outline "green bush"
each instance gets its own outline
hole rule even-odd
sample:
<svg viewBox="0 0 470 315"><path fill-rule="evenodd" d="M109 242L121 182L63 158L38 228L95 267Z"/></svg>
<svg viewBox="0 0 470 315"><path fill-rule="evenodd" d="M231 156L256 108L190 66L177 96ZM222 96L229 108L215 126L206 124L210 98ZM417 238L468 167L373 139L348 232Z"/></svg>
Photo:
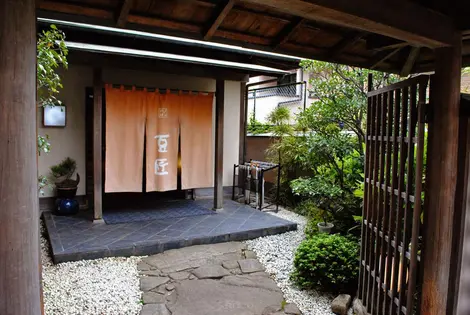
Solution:
<svg viewBox="0 0 470 315"><path fill-rule="evenodd" d="M303 241L299 246L296 252L294 260L294 271L292 275L292 280L303 288L311 288L333 292L353 292L356 288L359 265L358 259L359 253L359 246L357 242L346 237L336 234L332 235L324 234L317 234L310 238Z"/></svg>
<svg viewBox="0 0 470 315"><path fill-rule="evenodd" d="M318 229L317 224L324 221L324 216L325 214L328 222L333 222L334 220L332 214L328 212L324 212L322 209L318 208L315 202L311 200L305 200L300 203L294 208L294 212L295 212L308 218L308 222L305 228L305 233L307 238L310 238L318 233Z"/></svg>

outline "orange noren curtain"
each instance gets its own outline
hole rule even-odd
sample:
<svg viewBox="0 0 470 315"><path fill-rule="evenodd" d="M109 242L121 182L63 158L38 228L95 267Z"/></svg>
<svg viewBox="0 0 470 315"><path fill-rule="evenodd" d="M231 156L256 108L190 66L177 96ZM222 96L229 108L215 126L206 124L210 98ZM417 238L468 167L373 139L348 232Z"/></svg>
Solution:
<svg viewBox="0 0 470 315"><path fill-rule="evenodd" d="M213 187L213 161L212 122L213 92L206 95L200 93L196 95L191 93L188 95L181 95L180 116L181 140L181 173L182 189Z"/></svg>
<svg viewBox="0 0 470 315"><path fill-rule="evenodd" d="M144 100L145 96L144 92L132 90L116 89L109 85L106 85L106 148L105 171L105 192L142 192L142 177L144 140L146 109Z"/></svg>
<svg viewBox="0 0 470 315"><path fill-rule="evenodd" d="M158 91L154 93L147 93L146 101L147 105L146 142L146 191L162 191L177 190L178 153L179 123L180 101L180 96L173 94L168 91L164 94L159 94Z"/></svg>

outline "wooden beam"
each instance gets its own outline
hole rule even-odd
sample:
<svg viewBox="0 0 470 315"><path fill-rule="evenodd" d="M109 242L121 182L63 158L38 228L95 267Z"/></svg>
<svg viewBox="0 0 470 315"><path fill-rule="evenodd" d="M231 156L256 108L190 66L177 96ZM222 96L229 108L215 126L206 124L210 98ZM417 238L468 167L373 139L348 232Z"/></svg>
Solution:
<svg viewBox="0 0 470 315"><path fill-rule="evenodd" d="M85 16L98 18L103 19L112 20L114 15L112 11L102 9L87 7L80 5L64 3L52 1L47 1L43 0L39 5L39 8L45 10L49 11L53 11L75 15L81 15Z"/></svg>
<svg viewBox="0 0 470 315"><path fill-rule="evenodd" d="M116 23L118 27L124 27L127 21L127 18L133 2L133 0L123 0L121 4L120 8L117 14Z"/></svg>
<svg viewBox="0 0 470 315"><path fill-rule="evenodd" d="M425 315L446 314L453 314L455 280L452 276L456 263L456 252L453 248L455 228L454 223L457 174L463 170L458 169L459 114L460 100L461 65L461 45L452 47L437 49L435 53L436 57L436 71L431 86L430 109L432 114L429 118L428 133L428 160L426 182L426 198L423 235L424 245L421 258L421 265L423 269L423 277L421 307L421 314ZM460 36L455 35L453 39L460 43Z"/></svg>
<svg viewBox="0 0 470 315"><path fill-rule="evenodd" d="M404 64L404 65L400 74L402 76L407 76L410 74L413 67L415 63L419 56L420 52L420 47L412 47L409 55L407 59Z"/></svg>
<svg viewBox="0 0 470 315"><path fill-rule="evenodd" d="M371 64L369 68L372 69L374 69L381 65L383 63L401 50L403 48L396 48L391 52L384 54L379 54L379 55Z"/></svg>
<svg viewBox="0 0 470 315"><path fill-rule="evenodd" d="M272 45L273 48L276 49L280 46L287 42L296 31L300 28L301 28L305 20L303 19L298 18L289 24L282 30L277 38Z"/></svg>
<svg viewBox="0 0 470 315"><path fill-rule="evenodd" d="M396 0L392 3L384 0L359 0L355 1L333 0L312 0L308 1L296 0L246 0L246 2L258 4L283 12L295 15L303 18L379 34L406 41L418 46L435 47L449 46L454 44L454 34L456 30L451 18L430 10L413 2L404 0Z"/></svg>
<svg viewBox="0 0 470 315"><path fill-rule="evenodd" d="M93 195L94 197L93 207L94 215L93 217L94 221L102 221L102 194L103 190L102 161L102 133L103 129L102 122L103 109L102 102L102 91L103 87L102 78L102 72L100 68L95 68L93 75L94 103L93 126L93 169L94 191Z"/></svg>
<svg viewBox="0 0 470 315"><path fill-rule="evenodd" d="M216 91L215 95L216 99L215 114L215 140L214 173L214 209L218 210L223 208L223 162L224 130L224 107L225 85L225 80L216 80Z"/></svg>
<svg viewBox="0 0 470 315"><path fill-rule="evenodd" d="M236 1L237 0L228 0L221 5L215 17L210 24L207 30L203 36L204 40L210 40L225 18L233 7Z"/></svg>
<svg viewBox="0 0 470 315"><path fill-rule="evenodd" d="M35 0L17 0L15 1L0 1L0 147L0 238L0 314L13 314L30 315L41 314L41 302L39 232L38 171L37 162L36 71L36 35Z"/></svg>
<svg viewBox="0 0 470 315"><path fill-rule="evenodd" d="M339 55L345 50L353 45L367 34L364 32L355 32L355 31L349 33L345 36L336 44L332 47L329 50L327 54L329 58L333 59L335 57Z"/></svg>

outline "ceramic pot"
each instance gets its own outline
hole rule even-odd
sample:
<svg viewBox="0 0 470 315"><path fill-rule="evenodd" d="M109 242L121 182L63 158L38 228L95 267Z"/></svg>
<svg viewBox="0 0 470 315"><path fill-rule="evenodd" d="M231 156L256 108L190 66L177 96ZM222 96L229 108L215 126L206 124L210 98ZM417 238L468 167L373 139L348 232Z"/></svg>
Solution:
<svg viewBox="0 0 470 315"><path fill-rule="evenodd" d="M328 223L328 221L325 225L325 222L321 222L317 223L317 225L318 228L320 233L325 233L330 234L333 228L334 228L334 224L332 223Z"/></svg>

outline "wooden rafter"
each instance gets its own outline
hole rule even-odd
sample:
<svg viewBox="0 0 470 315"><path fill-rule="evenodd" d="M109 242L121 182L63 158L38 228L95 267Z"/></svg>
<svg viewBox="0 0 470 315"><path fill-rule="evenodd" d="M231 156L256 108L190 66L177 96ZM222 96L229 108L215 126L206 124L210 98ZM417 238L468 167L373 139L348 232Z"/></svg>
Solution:
<svg viewBox="0 0 470 315"><path fill-rule="evenodd" d="M403 47L399 47L388 53L384 54L379 54L379 55L371 64L369 68L371 69L375 69L387 60L393 56L400 51Z"/></svg>
<svg viewBox="0 0 470 315"><path fill-rule="evenodd" d="M272 46L275 49L279 48L282 44L286 43L291 37L303 24L305 20L300 18L293 21L282 30L277 38L274 42Z"/></svg>
<svg viewBox="0 0 470 315"><path fill-rule="evenodd" d="M405 62L400 74L402 76L407 76L410 74L413 67L415 63L419 56L420 52L420 47L412 47L407 59Z"/></svg>
<svg viewBox="0 0 470 315"><path fill-rule="evenodd" d="M127 22L127 18L129 14L129 12L133 2L133 0L123 0L120 7L119 11L117 12L116 19L117 26L122 27L124 27Z"/></svg>
<svg viewBox="0 0 470 315"><path fill-rule="evenodd" d="M228 0L221 6L219 11L217 13L214 20L210 23L210 25L204 35L204 39L206 40L210 40L217 30L218 28L222 23L225 18L233 7L236 1L237 0Z"/></svg>
<svg viewBox="0 0 470 315"><path fill-rule="evenodd" d="M262 5L283 12L291 14L307 19L375 33L402 40L418 46L424 46L433 48L454 45L456 29L452 21L449 17L439 14L411 1L395 0L391 6L386 1L366 0L349 1L337 0L312 0L308 1L294 0L244 0L247 2ZM428 27L432 24L436 27Z"/></svg>
<svg viewBox="0 0 470 315"><path fill-rule="evenodd" d="M339 55L345 50L353 45L367 34L364 32L354 32L356 31L348 33L345 37L344 37L336 44L328 50L328 57L333 58Z"/></svg>

